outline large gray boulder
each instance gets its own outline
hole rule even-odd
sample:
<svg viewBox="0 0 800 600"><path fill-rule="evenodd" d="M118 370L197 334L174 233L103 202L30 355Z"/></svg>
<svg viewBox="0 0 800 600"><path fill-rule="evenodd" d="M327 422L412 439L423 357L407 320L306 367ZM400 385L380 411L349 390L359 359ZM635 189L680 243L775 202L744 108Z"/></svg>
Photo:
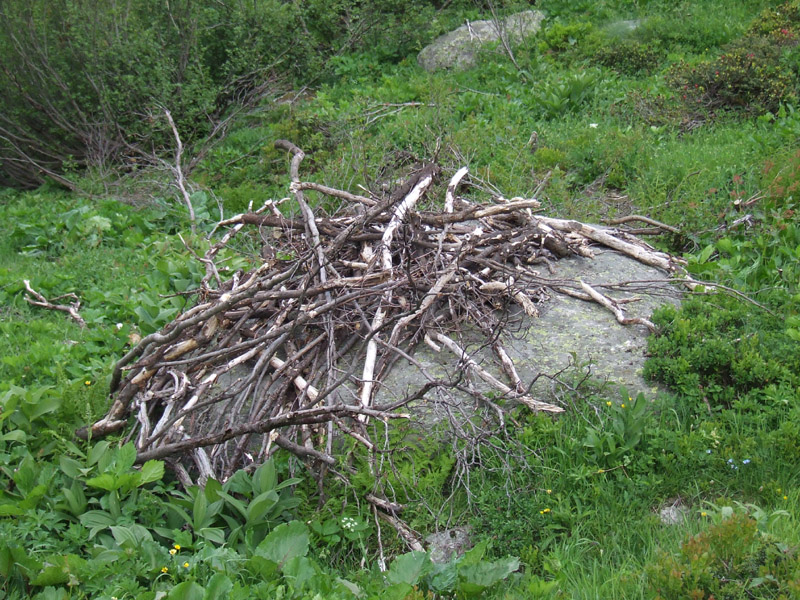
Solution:
<svg viewBox="0 0 800 600"><path fill-rule="evenodd" d="M455 30L438 38L418 54L418 64L428 72L446 68L464 69L474 66L479 48L483 45L500 39L500 31L504 32L509 42L518 43L525 38L538 32L544 17L543 12L530 10L515 14L499 21L499 30L494 20L485 20L468 22Z"/></svg>
<svg viewBox="0 0 800 600"><path fill-rule="evenodd" d="M644 325L620 325L610 311L597 304L561 294L552 293L548 301L539 306L539 318L530 318L521 313L511 318L501 339L525 385L535 380L538 375L553 375L573 365L576 359L582 366L581 371L590 370L591 377L614 386L625 387L632 396L640 391L650 396L659 389L641 376L647 353L647 342L650 332ZM665 303L678 304L680 295L673 285L667 282L668 274L609 249L595 249L595 258L571 257L554 262L554 273L542 272L542 277L558 281L571 282L581 279L615 299L625 301L623 306L627 316L649 318L654 310ZM421 381L419 369L400 359L380 388L378 402L396 399L419 387ZM423 344L419 344L413 358L435 377L453 380L458 374L457 359L445 350L438 354ZM477 335L472 346L466 347L474 359L503 379L502 374L495 365L492 351L481 346L481 338ZM558 401L553 396L553 381L545 376L541 376L531 390L535 398L545 401ZM647 282L622 286L626 289L611 289L599 286L626 282ZM470 377L478 389L489 390L481 380ZM430 414L429 420L438 420L436 414Z"/></svg>

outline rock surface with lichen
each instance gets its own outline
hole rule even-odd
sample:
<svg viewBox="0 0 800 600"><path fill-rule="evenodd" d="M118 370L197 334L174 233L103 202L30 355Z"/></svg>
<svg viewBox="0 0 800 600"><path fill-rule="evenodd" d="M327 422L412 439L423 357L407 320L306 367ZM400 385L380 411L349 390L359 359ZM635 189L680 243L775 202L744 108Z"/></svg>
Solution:
<svg viewBox="0 0 800 600"><path fill-rule="evenodd" d="M434 71L447 68L464 69L474 66L478 51L485 44L498 41L502 31L510 43L518 43L539 31L544 16L542 12L530 10L518 13L499 20L496 24L494 20L469 21L455 30L441 36L419 53L418 64L427 71Z"/></svg>

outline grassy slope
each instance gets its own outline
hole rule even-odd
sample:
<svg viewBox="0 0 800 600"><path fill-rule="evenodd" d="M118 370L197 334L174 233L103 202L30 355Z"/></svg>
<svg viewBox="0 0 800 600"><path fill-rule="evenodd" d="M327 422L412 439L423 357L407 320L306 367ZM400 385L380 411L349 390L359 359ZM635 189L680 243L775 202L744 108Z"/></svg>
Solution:
<svg viewBox="0 0 800 600"><path fill-rule="evenodd" d="M374 190L403 172L402 152L428 159L439 146L439 163L453 169L467 163L475 177L508 197L530 195L550 173L542 194L547 214L596 220L629 212L646 214L684 229L688 238L673 242L673 248L698 249L713 241L713 232L699 235L739 216L731 204L731 192L749 197L773 181L763 170L767 160L784 160L796 138L796 125L751 117L723 118L686 133L679 118L643 119L630 99L632 92L664 93L667 69L678 60L696 61L719 54L719 46L738 37L766 3L650 3L639 10L626 4L542 2L552 17L542 48L537 40L516 52L522 76L499 50L487 53L476 70L453 74L425 74L410 59L374 75L357 57L337 83L317 91L309 101L247 122L206 161L196 179L213 188L232 212L251 201L285 194L285 158L269 147L275 137L290 138L310 154L303 167L309 179L354 190L358 184ZM631 401L588 391L574 398L580 407L557 421L526 415L514 437L532 450L529 459L513 465L519 474L500 478L488 467L473 474L473 501L457 496L454 504L479 537L492 540L496 554L514 553L522 558L526 572L498 596L544 595L545 581L555 582L551 594L572 598L645 598L654 595L647 585L647 566L659 563L659 552L675 553L686 536L707 530L709 521L721 517L715 506L754 502L768 513L785 509L789 515L761 524L785 544L800 544L797 431L786 425L798 420L796 382L787 376L753 394L737 391L735 399L712 396L713 412L709 414L693 379L670 362L657 374L673 380L677 395L657 399L633 419ZM179 290L197 277L197 268L182 266L187 257L172 233L185 225L163 211L134 211L42 191L32 194L5 193L0 211L0 357L0 394L12 384L32 389L51 384L59 401L58 417L40 430L30 448L55 465L73 424L102 412L109 364L124 348L129 333L146 332L168 319L180 302L162 302L157 295ZM644 17L641 38L660 50L652 72L628 75L594 63L580 49L603 31L604 21ZM24 277L48 297L74 291L80 294L90 327L83 331L60 315L31 308L21 299L20 282ZM566 110L548 116L547 96L577 72L588 81L586 94ZM662 356L681 356L681 318L691 328L702 322L665 314ZM662 527L654 511L677 498L689 508L686 521L676 527ZM363 551L371 562L373 551L332 547L336 568L351 568ZM382 103L420 103L374 119ZM57 213L88 206L73 223L63 226ZM426 485L446 486L448 470L444 467L428 479ZM413 517L418 528L434 528L429 514L421 510ZM726 348L719 345L700 349L714 361ZM748 336L782 328L762 321ZM7 444L3 455L12 470L15 453ZM526 146L533 131L539 136L535 154ZM4 533L25 538L6 521ZM618 442L633 441L630 449L620 452ZM797 347L780 338L788 354ZM439 489L422 492L437 501ZM744 324L719 329L738 333ZM722 301L720 310L739 310ZM590 430L603 439L590 443ZM791 215L780 223L793 227ZM756 321L748 312L739 320Z"/></svg>

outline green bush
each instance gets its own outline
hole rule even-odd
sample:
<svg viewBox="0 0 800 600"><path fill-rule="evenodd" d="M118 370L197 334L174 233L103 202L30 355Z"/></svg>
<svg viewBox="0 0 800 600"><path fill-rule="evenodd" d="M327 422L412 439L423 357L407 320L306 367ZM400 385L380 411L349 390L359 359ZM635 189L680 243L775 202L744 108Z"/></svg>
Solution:
<svg viewBox="0 0 800 600"><path fill-rule="evenodd" d="M676 554L663 554L647 571L650 585L658 600L708 599L793 598L800 590L800 560L796 550L759 531L757 520L745 513L736 512L711 525L703 532L686 540Z"/></svg>
<svg viewBox="0 0 800 600"><path fill-rule="evenodd" d="M796 38L800 22L800 4L796 1L790 1L778 6L764 9L761 13L751 24L747 34L764 36L773 35L776 40L785 43L797 43Z"/></svg>
<svg viewBox="0 0 800 600"><path fill-rule="evenodd" d="M228 116L242 108L252 108L290 82L306 83L333 76L350 77L354 71L375 70L375 64L400 59L419 47L436 26L433 7L420 0L411 3L394 0L291 3L275 1L175 5L157 0L142 0L132 3L86 3L75 0L9 0L0 7L0 117L0 185L38 187L48 176L70 185L70 173L92 167L103 175L121 163L131 165L144 155L172 154L175 142L163 111L170 110L186 146L226 132ZM350 54L361 51L365 58L354 64Z"/></svg>
<svg viewBox="0 0 800 600"><path fill-rule="evenodd" d="M591 23L583 22L576 22L564 23L557 21L544 30L540 37L539 48L541 52L563 52L575 46L592 31L593 27Z"/></svg>
<svg viewBox="0 0 800 600"><path fill-rule="evenodd" d="M673 67L668 74L668 82L686 104L706 111L728 110L741 111L751 114L761 114L778 109L779 105L793 97L794 76L790 69L781 63L782 48L773 43L770 38L759 36L748 36L726 46L723 54L713 60L700 62L694 65L682 62Z"/></svg>
<svg viewBox="0 0 800 600"><path fill-rule="evenodd" d="M595 49L593 56L594 61L604 66L611 68L628 75L633 75L643 72L648 72L657 67L661 60L661 53L652 47L635 40L625 39L602 45Z"/></svg>

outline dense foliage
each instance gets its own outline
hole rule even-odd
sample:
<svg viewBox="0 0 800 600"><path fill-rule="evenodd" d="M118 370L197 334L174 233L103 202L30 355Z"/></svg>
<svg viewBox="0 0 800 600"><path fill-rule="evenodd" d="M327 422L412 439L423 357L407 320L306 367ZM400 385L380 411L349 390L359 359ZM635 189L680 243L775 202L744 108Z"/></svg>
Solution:
<svg viewBox="0 0 800 600"><path fill-rule="evenodd" d="M227 118L238 109L256 107L263 98L274 98L292 82L313 83L348 65L347 53L368 50L374 67L405 55L416 48L431 28L436 6L420 1L408 2L384 1L363 3L355 1L286 3L275 0L259 2L164 2L156 0L99 4L68 0L10 0L0 5L0 85L5 92L0 96L0 184L27 187L40 185L47 175L68 183L76 170L92 167L98 175L129 168L144 157L162 154L174 145L163 111L170 110L185 142L193 143L223 132Z"/></svg>

